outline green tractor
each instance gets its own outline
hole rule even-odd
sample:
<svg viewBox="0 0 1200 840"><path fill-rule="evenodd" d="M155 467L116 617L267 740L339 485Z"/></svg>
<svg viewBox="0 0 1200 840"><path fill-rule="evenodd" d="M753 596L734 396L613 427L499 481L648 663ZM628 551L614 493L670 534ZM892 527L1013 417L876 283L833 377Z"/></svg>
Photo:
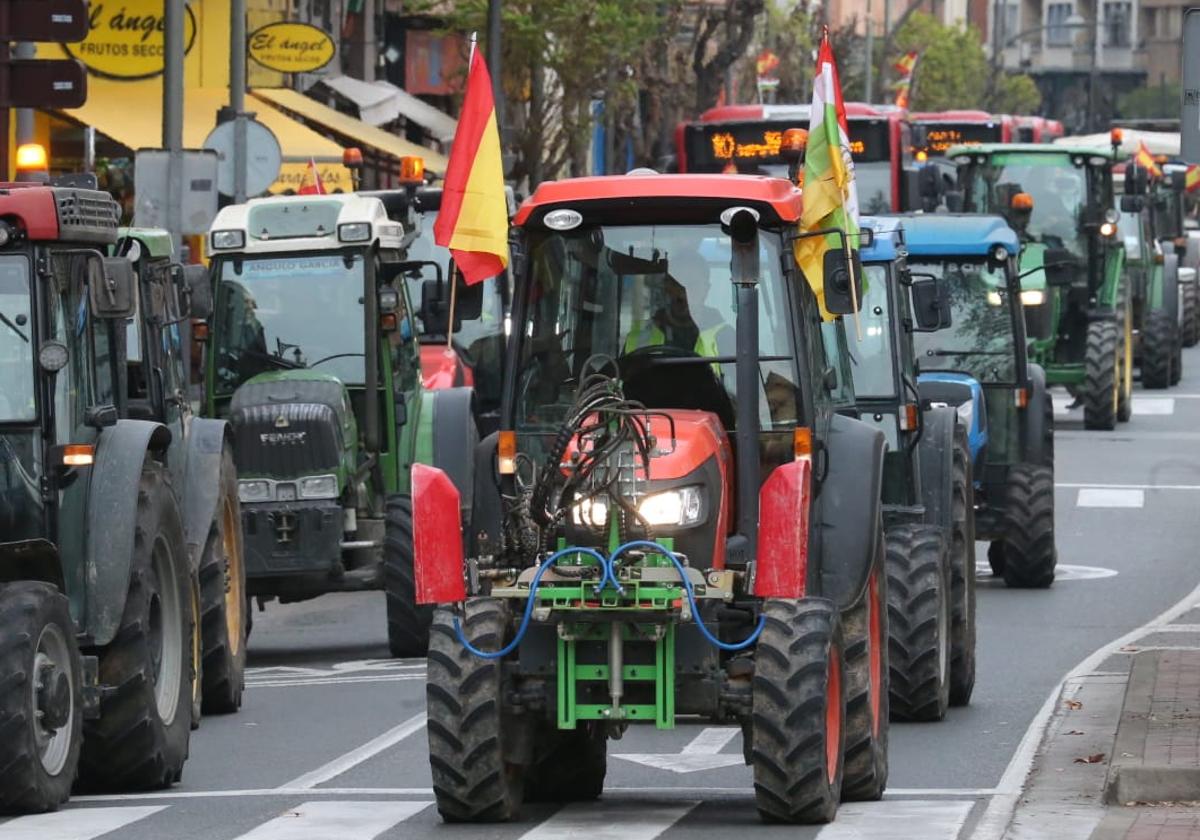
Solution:
<svg viewBox="0 0 1200 840"><path fill-rule="evenodd" d="M299 601L332 592L385 590L389 646L393 656L420 656L426 651L432 609L415 605L412 558L412 506L408 476L413 463L436 464L453 478L469 510L473 483L475 427L472 389L459 387L427 392L421 385L420 350L404 278L431 265L405 259L416 229L413 219L390 219L380 198L350 193L263 198L221 209L208 235L215 303L207 335L204 414L228 419L233 429L245 543L247 594L259 600ZM479 304L478 286L459 289L455 319L470 318ZM432 266L437 276L426 282L442 287L440 268Z"/></svg>
<svg viewBox="0 0 1200 840"><path fill-rule="evenodd" d="M232 431L225 421L196 417L187 395L191 321L211 315L211 293L204 266L175 264L170 234L160 229L124 228L111 252L131 262L138 292L135 304L138 313L118 338L126 365L119 373L125 399L123 416L160 423L172 432L166 458L175 486L196 490L182 498L189 553L197 571L194 598L197 607L200 660L197 694L207 714L235 712L240 706L244 684L248 622L242 528ZM212 474L204 481L188 482L188 471L205 469Z"/></svg>
<svg viewBox="0 0 1200 840"><path fill-rule="evenodd" d="M1169 162L1162 165L1164 176L1159 185L1153 208L1155 235L1163 250L1165 263L1167 255L1173 252L1177 259L1177 271L1179 286L1179 320L1180 344L1184 347L1193 347L1200 341L1200 286L1194 264L1188 264L1189 236L1184 222L1187 216L1187 190L1186 181L1187 165Z"/></svg>
<svg viewBox="0 0 1200 840"><path fill-rule="evenodd" d="M199 656L193 535L208 532L215 510L222 423L183 439L157 419L135 419L126 394L128 363L122 348L128 318L154 319L162 309L138 311L138 289L129 259L103 255L118 244L119 206L94 187L10 184L0 193L0 655L0 722L0 813L51 811L68 798L73 786L100 791L157 789L179 781L188 752ZM156 389L171 381L165 366L153 375Z"/></svg>
<svg viewBox="0 0 1200 840"><path fill-rule="evenodd" d="M1134 359L1135 297L1125 280L1124 251L1117 237L1118 214L1114 204L1112 167L1119 154L1112 148L1080 149L1048 145L986 144L952 147L946 155L957 165L958 188L950 203L968 212L1001 215L1021 240L1020 266L1029 345L1029 360L1044 369L1047 385L1063 385L1083 404L1086 429L1110 429L1130 418ZM1172 341L1165 313L1149 318L1143 326L1142 347L1151 354L1142 367L1153 364L1157 348Z"/></svg>

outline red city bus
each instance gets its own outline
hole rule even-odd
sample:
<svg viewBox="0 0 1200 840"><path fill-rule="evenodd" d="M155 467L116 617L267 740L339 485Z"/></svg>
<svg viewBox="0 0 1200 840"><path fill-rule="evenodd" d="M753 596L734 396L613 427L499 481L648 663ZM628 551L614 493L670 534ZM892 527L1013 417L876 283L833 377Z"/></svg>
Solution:
<svg viewBox="0 0 1200 840"><path fill-rule="evenodd" d="M951 111L918 113L911 115L912 124L924 128L925 144L918 151L924 151L927 155L940 156L951 146L965 144L992 143L1008 143L1016 141L1017 118L1007 115L996 115L976 110L949 110Z"/></svg>
<svg viewBox="0 0 1200 840"><path fill-rule="evenodd" d="M675 132L679 172L760 174L787 177L788 163L778 154L782 133L789 128L808 128L810 105L731 105L712 108L701 114L699 120L680 124ZM849 101L845 105L860 208L864 214L905 210L905 171L912 169L911 135L906 113L892 106L875 106Z"/></svg>

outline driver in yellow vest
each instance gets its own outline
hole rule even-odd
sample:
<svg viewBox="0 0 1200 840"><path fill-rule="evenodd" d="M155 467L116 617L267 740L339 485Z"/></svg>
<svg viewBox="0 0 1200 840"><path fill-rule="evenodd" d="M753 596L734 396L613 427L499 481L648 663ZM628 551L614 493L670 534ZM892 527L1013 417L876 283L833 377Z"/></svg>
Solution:
<svg viewBox="0 0 1200 840"><path fill-rule="evenodd" d="M669 260L669 273L663 279L659 290L666 298L664 305L655 310L649 320L638 320L633 323L625 341L623 352L628 353L643 347L656 346L671 346L704 357L720 356L717 339L729 326L724 318L707 307L700 306L710 324L702 329L697 323L688 302L688 288L702 296L709 290L709 265L701 256L689 254ZM714 369L720 374L719 365L714 364Z"/></svg>

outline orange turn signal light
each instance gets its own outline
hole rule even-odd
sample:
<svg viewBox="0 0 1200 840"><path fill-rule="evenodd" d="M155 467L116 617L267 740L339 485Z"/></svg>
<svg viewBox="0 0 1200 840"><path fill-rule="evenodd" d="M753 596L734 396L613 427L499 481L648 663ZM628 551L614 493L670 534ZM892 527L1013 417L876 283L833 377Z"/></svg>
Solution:
<svg viewBox="0 0 1200 840"><path fill-rule="evenodd" d="M810 427L796 427L793 432L793 442L794 456L795 460L803 460L811 457L812 453L812 432Z"/></svg>
<svg viewBox="0 0 1200 840"><path fill-rule="evenodd" d="M1034 205L1033 197L1029 194L1024 192L1019 192L1013 195L1010 203L1013 210L1024 211L1032 210Z"/></svg>
<svg viewBox="0 0 1200 840"><path fill-rule="evenodd" d="M1029 389L1025 387L1015 389L1014 393L1015 403L1017 408L1022 409L1027 408L1029 401Z"/></svg>
<svg viewBox="0 0 1200 840"><path fill-rule="evenodd" d="M425 168L423 158L416 156L407 156L400 158L399 181L403 184L422 184L424 180Z"/></svg>
<svg viewBox="0 0 1200 840"><path fill-rule="evenodd" d="M385 313L380 316L380 322L381 330L385 332L394 332L398 326L398 321L396 313Z"/></svg>
<svg viewBox="0 0 1200 840"><path fill-rule="evenodd" d="M88 466L94 464L95 446L86 444L67 444L62 449L62 465L71 467Z"/></svg>
<svg viewBox="0 0 1200 840"><path fill-rule="evenodd" d="M501 430L498 435L498 469L500 474L507 475L513 475L516 471L517 440L515 431L509 430Z"/></svg>
<svg viewBox="0 0 1200 840"><path fill-rule="evenodd" d="M915 403L908 403L901 406L900 427L902 431L913 431L917 429L919 424L919 405Z"/></svg>
<svg viewBox="0 0 1200 840"><path fill-rule="evenodd" d="M203 321L197 321L193 323L192 330L192 335L194 340L205 341L209 338L209 325Z"/></svg>

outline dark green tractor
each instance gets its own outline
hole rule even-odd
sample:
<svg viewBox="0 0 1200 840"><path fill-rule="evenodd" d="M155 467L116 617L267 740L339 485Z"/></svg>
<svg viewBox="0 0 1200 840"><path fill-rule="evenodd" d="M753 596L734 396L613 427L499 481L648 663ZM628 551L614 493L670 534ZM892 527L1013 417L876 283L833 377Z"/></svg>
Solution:
<svg viewBox="0 0 1200 840"><path fill-rule="evenodd" d="M1131 284L1124 282L1124 250L1117 236L1118 213L1114 205L1112 168L1119 155L1113 148L1078 149L1050 145L986 144L951 148L947 155L958 167L958 198L965 212L1002 215L1021 241L1020 265L1030 360L1044 368L1047 385L1063 385L1083 404L1086 429L1114 429L1117 422L1130 419L1135 321ZM1143 343L1153 351L1161 342L1170 342L1169 328L1158 316L1147 321Z"/></svg>
<svg viewBox="0 0 1200 840"><path fill-rule="evenodd" d="M173 430L161 421L131 417L125 391L127 364L122 348L127 319L137 316L137 289L131 264L126 258L103 256L117 244L119 207L105 192L75 187L9 185L0 195L0 525L0 763L0 813L50 811L66 800L73 787L104 791L161 789L180 779L189 748L197 658L193 578L188 542L191 505L206 490L204 469L177 470Z"/></svg>
<svg viewBox="0 0 1200 840"><path fill-rule="evenodd" d="M421 387L419 347L404 278L430 265L406 260L416 223L391 218L378 197L352 194L266 198L224 208L214 222L208 241L216 299L207 337L205 415L227 418L233 426L245 544L247 592L259 600L301 601L329 592L385 590L390 651L397 656L424 655L432 611L414 603L410 469L413 463L434 464L448 473L460 488L464 511L469 509L473 484L475 430L472 389L458 387L431 392ZM470 317L475 302L465 290L459 300L455 318Z"/></svg>
<svg viewBox="0 0 1200 840"><path fill-rule="evenodd" d="M1173 252L1177 260L1180 344L1184 347L1195 346L1200 340L1200 290L1194 265L1188 264L1188 237L1185 221L1187 214L1187 191L1186 178L1187 166L1179 163L1168 163L1163 166L1164 175L1154 202L1155 235L1163 251L1164 260Z"/></svg>

